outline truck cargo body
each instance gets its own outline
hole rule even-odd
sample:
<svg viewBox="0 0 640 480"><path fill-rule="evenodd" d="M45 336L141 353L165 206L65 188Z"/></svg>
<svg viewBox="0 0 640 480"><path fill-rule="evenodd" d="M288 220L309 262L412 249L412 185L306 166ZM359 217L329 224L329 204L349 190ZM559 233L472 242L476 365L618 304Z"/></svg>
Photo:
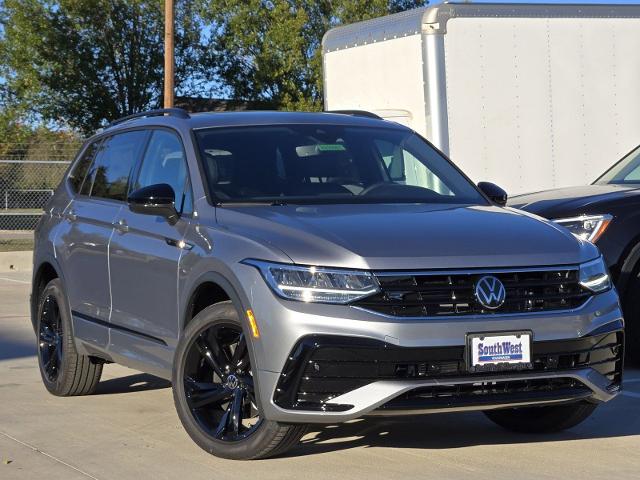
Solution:
<svg viewBox="0 0 640 480"><path fill-rule="evenodd" d="M448 155L475 181L491 180L513 194L550 188L590 183L618 159L640 143L640 5L619 5L440 4L333 29L326 34L322 44L326 110L360 109L409 126L427 138Z"/></svg>

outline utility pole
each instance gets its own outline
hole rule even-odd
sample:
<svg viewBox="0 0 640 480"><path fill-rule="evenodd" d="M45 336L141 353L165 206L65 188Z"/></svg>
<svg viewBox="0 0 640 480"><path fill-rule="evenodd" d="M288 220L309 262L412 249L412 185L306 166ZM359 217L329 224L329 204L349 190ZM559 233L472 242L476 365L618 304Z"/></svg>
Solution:
<svg viewBox="0 0 640 480"><path fill-rule="evenodd" d="M164 108L172 108L174 105L174 4L173 0L165 0L165 37L164 68Z"/></svg>

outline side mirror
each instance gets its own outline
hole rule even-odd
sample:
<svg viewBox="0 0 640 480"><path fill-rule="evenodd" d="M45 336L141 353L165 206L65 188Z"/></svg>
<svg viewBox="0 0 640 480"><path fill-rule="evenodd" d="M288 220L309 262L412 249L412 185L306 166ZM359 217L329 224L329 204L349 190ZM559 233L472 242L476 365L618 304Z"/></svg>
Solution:
<svg viewBox="0 0 640 480"><path fill-rule="evenodd" d="M173 225L177 222L179 216L175 206L175 194L173 189L169 184L156 184L141 188L131 193L128 198L128 204L131 211L142 214L161 216L167 219L168 222Z"/></svg>
<svg viewBox="0 0 640 480"><path fill-rule="evenodd" d="M478 187L489 199L495 203L500 206L505 206L507 203L508 196L505 190L498 186L492 183L488 182L478 182Z"/></svg>

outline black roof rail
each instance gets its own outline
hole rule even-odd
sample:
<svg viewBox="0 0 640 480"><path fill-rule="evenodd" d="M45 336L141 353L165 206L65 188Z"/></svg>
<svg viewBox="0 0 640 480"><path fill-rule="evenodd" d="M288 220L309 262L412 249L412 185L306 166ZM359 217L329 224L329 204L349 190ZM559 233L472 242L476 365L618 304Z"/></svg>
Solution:
<svg viewBox="0 0 640 480"><path fill-rule="evenodd" d="M378 115L374 113L362 110L329 110L324 113L329 113L349 115L369 118L383 120L383 118Z"/></svg>
<svg viewBox="0 0 640 480"><path fill-rule="evenodd" d="M125 122L131 120L138 118L144 118L156 116L165 116L163 115L174 116L183 119L187 119L191 118L189 114L186 110L179 108L165 108L161 109L157 109L138 113L126 116L118 119L110 123L109 127L117 125Z"/></svg>

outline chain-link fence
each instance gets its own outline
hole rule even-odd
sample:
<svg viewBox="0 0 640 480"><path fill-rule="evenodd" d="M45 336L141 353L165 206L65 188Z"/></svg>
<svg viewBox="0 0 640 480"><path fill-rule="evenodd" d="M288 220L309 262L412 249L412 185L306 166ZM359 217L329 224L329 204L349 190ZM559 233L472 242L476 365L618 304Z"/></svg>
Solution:
<svg viewBox="0 0 640 480"><path fill-rule="evenodd" d="M63 175L78 149L78 144L74 142L60 142L58 143L42 143L24 146L19 144L0 144L0 239L18 237L20 232L27 232L33 229L40 215L44 206L61 180Z"/></svg>

